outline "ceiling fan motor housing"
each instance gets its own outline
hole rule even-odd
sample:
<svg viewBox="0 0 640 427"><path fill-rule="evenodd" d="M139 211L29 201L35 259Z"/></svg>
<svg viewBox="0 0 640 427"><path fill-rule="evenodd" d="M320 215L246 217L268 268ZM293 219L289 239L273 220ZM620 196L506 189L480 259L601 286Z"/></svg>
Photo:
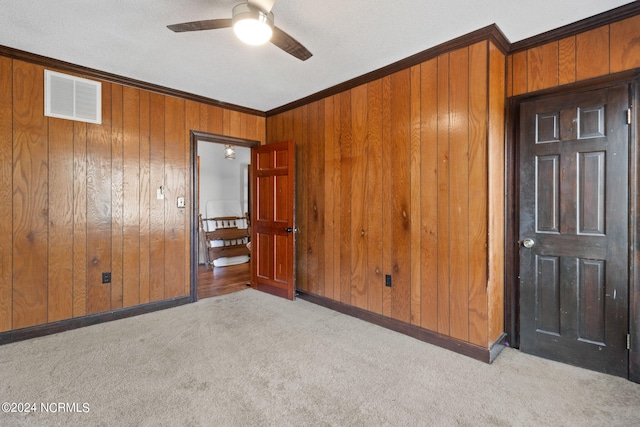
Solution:
<svg viewBox="0 0 640 427"><path fill-rule="evenodd" d="M265 43L270 39L273 33L274 21L274 16L272 12L267 13L256 7L248 3L241 3L234 7L232 13L232 25L237 36L243 41L248 44L257 45Z"/></svg>

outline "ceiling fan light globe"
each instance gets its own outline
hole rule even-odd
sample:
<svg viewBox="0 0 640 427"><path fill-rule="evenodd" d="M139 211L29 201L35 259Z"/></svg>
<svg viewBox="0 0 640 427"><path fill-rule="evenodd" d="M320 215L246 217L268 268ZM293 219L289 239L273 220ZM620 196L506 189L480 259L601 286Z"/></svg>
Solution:
<svg viewBox="0 0 640 427"><path fill-rule="evenodd" d="M265 43L270 40L273 33L273 13L265 13L259 9L254 7L247 3L242 3L233 8L232 26L236 35L241 41L251 45L260 45Z"/></svg>

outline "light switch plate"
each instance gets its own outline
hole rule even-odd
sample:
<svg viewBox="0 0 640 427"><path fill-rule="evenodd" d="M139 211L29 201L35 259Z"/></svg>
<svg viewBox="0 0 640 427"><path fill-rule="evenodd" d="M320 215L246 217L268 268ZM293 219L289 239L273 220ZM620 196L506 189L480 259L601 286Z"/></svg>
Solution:
<svg viewBox="0 0 640 427"><path fill-rule="evenodd" d="M158 188L160 189L157 189L157 200L163 200L164 198L164 194L162 190L162 189Z"/></svg>
<svg viewBox="0 0 640 427"><path fill-rule="evenodd" d="M180 208L185 208L185 197L178 197L177 200L177 207Z"/></svg>

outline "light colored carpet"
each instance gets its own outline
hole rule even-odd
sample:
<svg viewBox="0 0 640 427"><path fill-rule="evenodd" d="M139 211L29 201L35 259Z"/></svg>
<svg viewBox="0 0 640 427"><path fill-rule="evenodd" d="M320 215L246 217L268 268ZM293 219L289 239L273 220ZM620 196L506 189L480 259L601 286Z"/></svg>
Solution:
<svg viewBox="0 0 640 427"><path fill-rule="evenodd" d="M0 413L1 426L75 425L134 426L319 426L526 425L627 426L640 423L640 386L627 380L560 364L506 349L491 366L301 300L291 302L249 289L240 292L204 300L198 303L0 347L0 402L36 402L38 412L25 414ZM71 403L70 409L89 409L88 413L42 413L40 403Z"/></svg>

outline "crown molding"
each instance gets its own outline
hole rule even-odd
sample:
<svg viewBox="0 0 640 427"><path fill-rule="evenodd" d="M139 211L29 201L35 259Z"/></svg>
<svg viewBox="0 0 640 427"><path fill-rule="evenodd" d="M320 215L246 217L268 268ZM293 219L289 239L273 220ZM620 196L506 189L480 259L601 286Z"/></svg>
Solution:
<svg viewBox="0 0 640 427"><path fill-rule="evenodd" d="M267 117L273 116L325 98L373 81L430 60L442 54L486 40L493 42L504 54L508 54L510 43L495 23L485 27L428 49L386 66L349 80L329 88L271 110L266 112Z"/></svg>
<svg viewBox="0 0 640 427"><path fill-rule="evenodd" d="M148 91L214 106L226 109L264 117L265 112L224 102L182 91L102 71L78 65L52 58L0 45L0 55L14 59L29 62L46 67L108 82L136 88Z"/></svg>
<svg viewBox="0 0 640 427"><path fill-rule="evenodd" d="M640 1L633 2L610 10L543 33L517 42L512 43L508 53L512 54L515 53L568 37L622 20L640 14Z"/></svg>

